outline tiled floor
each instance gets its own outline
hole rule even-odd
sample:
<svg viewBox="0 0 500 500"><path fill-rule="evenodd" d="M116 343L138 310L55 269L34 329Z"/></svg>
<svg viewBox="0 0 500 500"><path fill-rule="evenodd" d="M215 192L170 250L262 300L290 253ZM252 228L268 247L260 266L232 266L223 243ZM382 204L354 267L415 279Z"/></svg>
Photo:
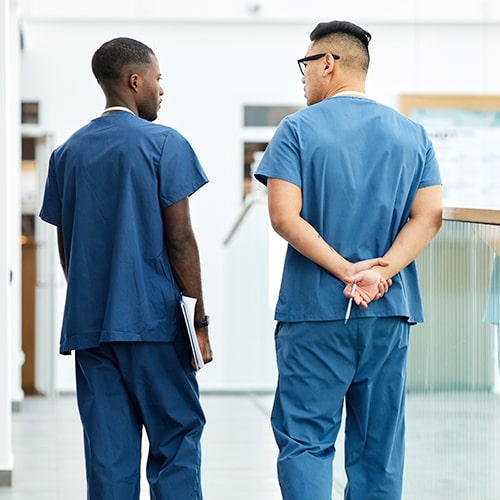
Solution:
<svg viewBox="0 0 500 500"><path fill-rule="evenodd" d="M500 500L500 396L495 394L471 393L445 394L409 395L407 405L407 452L404 500ZM202 400L208 421L203 438L203 479L205 500L277 500L281 498L275 475L276 450L269 423L269 415L272 403L272 395L238 394L202 394ZM74 396L61 396L56 398L27 397L22 404L21 411L13 415L13 442L15 461L12 487L0 487L0 500L76 500L85 498L85 485L81 432ZM335 487L334 500L340 499L343 481L342 462L340 453L335 468L338 483ZM147 484L143 484L141 499L148 499Z"/></svg>
<svg viewBox="0 0 500 500"><path fill-rule="evenodd" d="M272 500L281 498L275 475L276 450L268 418L272 402L272 395L223 395L209 394L202 397L207 421L203 437L203 471L204 499L209 500ZM20 412L13 415L13 445L15 457L12 487L0 487L0 500L77 500L86 498L83 455L82 434L74 395L53 398L29 397L24 400ZM141 499L149 499L147 481L141 483Z"/></svg>

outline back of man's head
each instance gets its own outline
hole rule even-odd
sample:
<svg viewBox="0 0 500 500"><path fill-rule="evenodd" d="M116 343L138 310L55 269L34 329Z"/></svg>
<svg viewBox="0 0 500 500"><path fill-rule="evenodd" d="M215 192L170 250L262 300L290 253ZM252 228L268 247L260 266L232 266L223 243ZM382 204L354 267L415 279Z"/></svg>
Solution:
<svg viewBox="0 0 500 500"><path fill-rule="evenodd" d="M310 40L315 45L320 45L326 50L330 50L340 56L344 64L354 70L360 70L366 73L368 69L370 59L368 47L371 38L371 34L362 28L348 21L339 21L336 20L328 22L322 22L318 24L310 34Z"/></svg>
<svg viewBox="0 0 500 500"><path fill-rule="evenodd" d="M107 82L119 79L122 75L123 69L129 65L146 65L151 63L151 56L155 56L151 48L141 42L130 38L121 37L116 38L104 43L94 54L92 60L92 70L97 80L101 85Z"/></svg>

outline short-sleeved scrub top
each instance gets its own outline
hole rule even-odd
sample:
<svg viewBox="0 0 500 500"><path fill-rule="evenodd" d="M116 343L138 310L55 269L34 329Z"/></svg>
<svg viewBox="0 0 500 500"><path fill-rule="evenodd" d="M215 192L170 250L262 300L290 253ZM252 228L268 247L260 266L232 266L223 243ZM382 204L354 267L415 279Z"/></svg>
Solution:
<svg viewBox="0 0 500 500"><path fill-rule="evenodd" d="M411 205L418 189L441 184L440 174L432 144L423 127L390 108L370 99L346 96L340 96L326 99L285 118L280 124L265 152L255 174L256 178L266 185L268 178L277 178L291 183L301 188L303 205L301 216L313 226L327 243L349 261L354 262L384 255L409 217ZM343 295L344 284L328 272L288 245L275 319L287 322L337 320L344 318L347 300ZM353 308L350 318L396 316L406 317L410 323L424 321L415 262L411 264L394 277L390 291L383 299L372 302L367 309Z"/></svg>
<svg viewBox="0 0 500 500"><path fill-rule="evenodd" d="M96 118L76 132L51 154L40 218L62 229L67 273L67 289L60 344L61 353L98 346L101 342L120 341L172 341L179 330L182 319L179 307L180 290L174 278L166 250L161 210L189 196L209 181L187 139L172 128L149 122L127 112L118 112Z"/></svg>

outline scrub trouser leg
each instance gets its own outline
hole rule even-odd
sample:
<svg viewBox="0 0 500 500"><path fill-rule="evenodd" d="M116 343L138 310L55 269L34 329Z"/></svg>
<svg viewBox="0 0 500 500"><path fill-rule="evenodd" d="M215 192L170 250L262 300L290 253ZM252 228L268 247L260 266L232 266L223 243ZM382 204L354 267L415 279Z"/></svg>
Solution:
<svg viewBox="0 0 500 500"><path fill-rule="evenodd" d="M351 500L397 500L401 495L404 442L404 400L406 373L406 361L409 327L401 318L367 318L349 321L347 325L340 321L330 322L282 323L277 326L276 344L279 379L271 419L274 433L279 448L278 476L284 500L330 500L332 493L332 463L335 452L335 442L340 426L344 397L347 409L346 426L346 471L349 479L344 498Z"/></svg>
<svg viewBox="0 0 500 500"><path fill-rule="evenodd" d="M77 398L84 434L88 500L139 500L142 429L144 425L149 441L149 452L146 471L152 500L202 500L200 472L201 460L200 440L205 420L200 404L196 378L190 367L188 347L184 341L159 343L121 342L102 344L96 348L76 351Z"/></svg>
<svg viewBox="0 0 500 500"><path fill-rule="evenodd" d="M374 322L367 332L369 336L361 348L355 376L346 395L345 467L348 480L345 492L345 500L399 500L402 496L402 486L404 459L406 372L409 331L410 326L407 321L399 318L381 318L377 320L358 320L361 324L365 321Z"/></svg>

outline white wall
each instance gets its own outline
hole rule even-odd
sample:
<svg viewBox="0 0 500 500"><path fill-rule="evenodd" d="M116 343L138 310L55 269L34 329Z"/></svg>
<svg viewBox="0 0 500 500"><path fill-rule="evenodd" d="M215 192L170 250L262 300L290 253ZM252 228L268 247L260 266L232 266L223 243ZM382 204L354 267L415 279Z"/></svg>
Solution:
<svg viewBox="0 0 500 500"><path fill-rule="evenodd" d="M13 405L18 406L23 398L21 387L21 365L22 367L20 296L21 273L20 226L21 228L20 172L19 97L18 53L19 47L17 25L17 2L0 0L0 87L0 250L0 442L0 485L10 484L13 459L11 436L11 413Z"/></svg>
<svg viewBox="0 0 500 500"><path fill-rule="evenodd" d="M309 0L306 5L302 0L216 0L209 2L203 0L193 0L182 2L174 0L127 0L102 2L101 0L67 0L63 3L58 0L24 0L26 14L33 17L51 19L79 18L84 17L101 20L107 18L160 20L219 21L251 20L261 22L269 20L309 24L321 20L340 19L344 18L353 20L397 23L409 21L432 23L439 21L455 24L465 22L497 22L500 18L500 6L496 0L407 0L403 3L399 0L379 0L375 2L368 0L355 0L351 2L334 2L327 0Z"/></svg>
<svg viewBox="0 0 500 500"><path fill-rule="evenodd" d="M7 242L2 238L0 245L0 318L2 318L0 326L0 420L5 423L0 426L0 485L10 483L12 464L11 415L11 388L10 337L8 328L7 315L8 310L7 303L9 276L7 261ZM8 147L6 138L9 124L6 113L2 113L0 117L0 163L3 164L0 169L0 234L7 234L7 207L6 200L7 182L6 165L8 161ZM0 57L9 61L8 45L8 30L3 28L9 25L9 12L6 4L3 0L0 4L0 25L2 26L0 42ZM6 65L0 67L0 108L7 107L9 100Z"/></svg>
<svg viewBox="0 0 500 500"><path fill-rule="evenodd" d="M91 73L90 62L93 53L101 43L115 36L135 37L151 45L159 57L165 94L158 122L174 126L190 140L212 181L192 198L192 216L201 251L207 311L212 317L211 333L216 360L199 375L202 388L222 389L239 384L233 379L229 382L227 339L231 332L228 323L230 303L224 279L229 261L223 242L241 208L243 147L242 112L246 104L303 105L303 92L296 60L305 53L310 32L317 22L334 18L353 20L372 32L372 60L368 86L369 96L396 108L401 93L500 94L500 65L496 62L500 36L500 7L495 0L415 0L406 2L360 0L333 6L331 1L312 0L307 3L281 0L255 2L231 0L207 3L202 0L181 3L140 0L68 2L33 0L24 4L23 29L25 44L22 60L21 99L41 101L41 130L53 134L54 145L60 144L74 130L102 112L104 99ZM273 388L275 371L270 366L268 381L264 388ZM248 306L248 314L260 314L253 307ZM268 335L272 335L273 325L270 320ZM248 331L249 341L255 332ZM242 255L243 264L248 256Z"/></svg>

